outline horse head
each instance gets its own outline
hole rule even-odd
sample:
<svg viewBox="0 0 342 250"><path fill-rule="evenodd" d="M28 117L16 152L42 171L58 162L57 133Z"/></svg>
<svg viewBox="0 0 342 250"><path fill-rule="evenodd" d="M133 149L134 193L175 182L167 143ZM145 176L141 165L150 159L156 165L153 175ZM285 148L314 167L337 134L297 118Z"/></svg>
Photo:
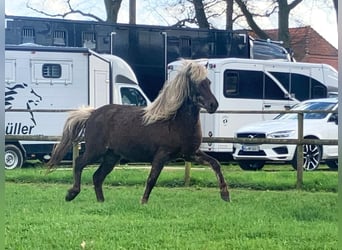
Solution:
<svg viewBox="0 0 342 250"><path fill-rule="evenodd" d="M190 91L189 96L194 104L201 108L203 108L209 113L213 113L217 110L218 106L218 102L216 98L213 94L210 88L211 82L207 77L207 72L206 68L202 65L195 63L190 63L190 66L188 70L188 76L190 80L189 82L190 86Z"/></svg>
<svg viewBox="0 0 342 250"><path fill-rule="evenodd" d="M143 120L146 125L157 121L170 119L175 116L179 109L186 104L191 103L197 107L206 109L210 113L214 113L218 107L218 103L210 88L210 81L207 77L207 70L205 66L194 61L190 60L183 60L182 66L174 78L168 80L164 85L158 96L151 104L144 108Z"/></svg>

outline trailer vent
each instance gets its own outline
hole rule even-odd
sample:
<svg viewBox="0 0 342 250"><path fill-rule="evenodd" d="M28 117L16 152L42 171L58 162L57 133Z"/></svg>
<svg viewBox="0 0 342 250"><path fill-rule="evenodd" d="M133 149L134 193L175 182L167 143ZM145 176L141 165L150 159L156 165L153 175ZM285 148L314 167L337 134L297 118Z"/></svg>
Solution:
<svg viewBox="0 0 342 250"><path fill-rule="evenodd" d="M66 46L66 33L65 31L57 30L55 32L54 30L53 37L53 45L62 46Z"/></svg>
<svg viewBox="0 0 342 250"><path fill-rule="evenodd" d="M96 49L96 36L95 32L84 32L83 31L82 36L83 47L90 49Z"/></svg>
<svg viewBox="0 0 342 250"><path fill-rule="evenodd" d="M22 43L35 43L35 30L31 27L24 27L22 30Z"/></svg>
<svg viewBox="0 0 342 250"><path fill-rule="evenodd" d="M61 65L59 64L43 64L42 70L42 74L44 78L60 78L62 73Z"/></svg>

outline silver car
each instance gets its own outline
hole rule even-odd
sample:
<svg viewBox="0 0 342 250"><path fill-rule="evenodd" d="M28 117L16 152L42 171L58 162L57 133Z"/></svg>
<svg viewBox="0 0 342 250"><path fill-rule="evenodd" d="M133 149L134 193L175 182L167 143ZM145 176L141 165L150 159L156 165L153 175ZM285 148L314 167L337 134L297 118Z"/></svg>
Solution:
<svg viewBox="0 0 342 250"><path fill-rule="evenodd" d="M338 139L338 113L337 115L338 102L337 98L327 98L325 99L315 99L304 101L294 106L291 110L331 110L333 113L304 113L303 130L303 134L304 138L317 139ZM262 168L266 161L281 162L290 162L296 170L297 167L296 145L290 144L278 145L280 144L240 144L236 143L234 146L233 158L237 160L241 168L245 170L257 170ZM289 139L298 139L298 126L296 113L280 114L274 119L244 126L237 131L235 135L238 138L266 138ZM335 170L338 166L338 145L304 145L304 163L303 168L306 170L316 170L322 160L331 168Z"/></svg>

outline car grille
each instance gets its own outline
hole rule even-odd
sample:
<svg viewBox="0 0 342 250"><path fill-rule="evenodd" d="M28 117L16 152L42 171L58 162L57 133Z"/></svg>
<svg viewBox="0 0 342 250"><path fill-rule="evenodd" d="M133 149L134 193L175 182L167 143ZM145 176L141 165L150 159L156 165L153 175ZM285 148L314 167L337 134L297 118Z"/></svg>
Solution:
<svg viewBox="0 0 342 250"><path fill-rule="evenodd" d="M265 134L263 133L237 133L237 138L266 138Z"/></svg>

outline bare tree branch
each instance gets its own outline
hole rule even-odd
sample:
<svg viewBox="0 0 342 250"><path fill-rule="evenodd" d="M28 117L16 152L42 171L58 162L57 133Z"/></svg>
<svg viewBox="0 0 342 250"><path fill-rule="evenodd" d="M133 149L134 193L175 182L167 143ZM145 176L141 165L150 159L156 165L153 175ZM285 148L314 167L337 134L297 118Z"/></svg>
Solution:
<svg viewBox="0 0 342 250"><path fill-rule="evenodd" d="M294 8L304 0L295 0L289 4L288 5L289 9L292 10Z"/></svg>
<svg viewBox="0 0 342 250"><path fill-rule="evenodd" d="M68 15L73 14L80 14L80 15L92 18L100 22L101 22L105 21L103 20L95 15L94 15L90 13L86 13L82 11L77 9L73 9L70 2L72 0L67 0L68 9L69 10L64 13L51 14L42 10L37 9L30 5L29 2L26 2L26 7L38 13L51 17L59 17L66 18Z"/></svg>
<svg viewBox="0 0 342 250"><path fill-rule="evenodd" d="M261 39L265 39L269 38L267 34L260 28L254 20L253 16L249 11L244 1L242 0L235 0L236 4L237 3L246 19L248 24L251 28Z"/></svg>

